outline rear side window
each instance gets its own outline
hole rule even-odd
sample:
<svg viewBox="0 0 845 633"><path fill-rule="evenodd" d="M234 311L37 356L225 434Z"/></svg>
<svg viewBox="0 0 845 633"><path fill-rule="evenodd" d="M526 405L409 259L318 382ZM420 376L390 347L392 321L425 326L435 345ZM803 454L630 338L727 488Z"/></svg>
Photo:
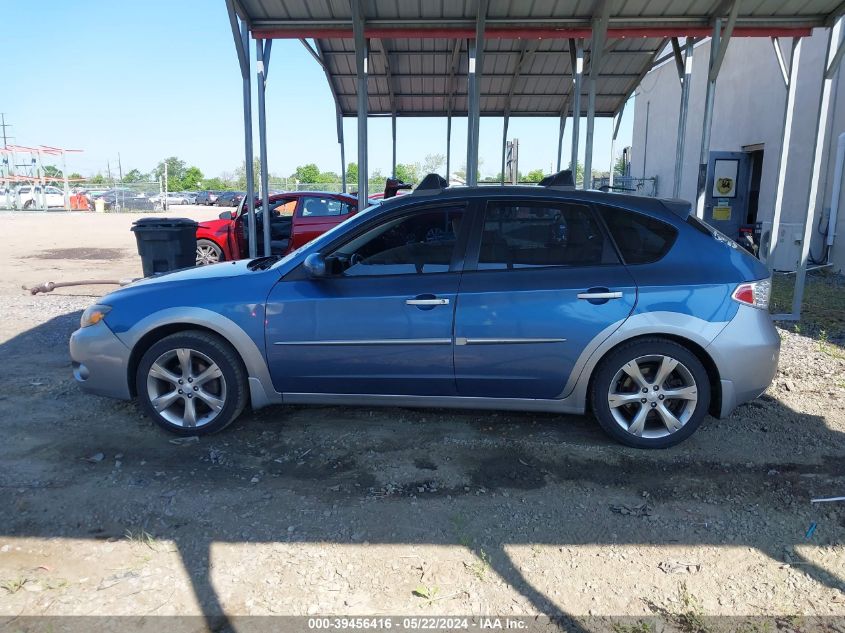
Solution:
<svg viewBox="0 0 845 633"><path fill-rule="evenodd" d="M326 217L346 215L350 213L350 205L346 202L331 198L306 197L303 199L302 212L302 217Z"/></svg>
<svg viewBox="0 0 845 633"><path fill-rule="evenodd" d="M600 211L621 254L626 264L642 264L655 262L662 258L673 245L677 235L676 229L670 225L650 217L629 211L611 207L600 207Z"/></svg>
<svg viewBox="0 0 845 633"><path fill-rule="evenodd" d="M580 204L560 203L529 203L493 202L488 204L485 215L478 265L478 270L515 269L556 266L588 266L612 263L618 263L618 259L589 207Z"/></svg>

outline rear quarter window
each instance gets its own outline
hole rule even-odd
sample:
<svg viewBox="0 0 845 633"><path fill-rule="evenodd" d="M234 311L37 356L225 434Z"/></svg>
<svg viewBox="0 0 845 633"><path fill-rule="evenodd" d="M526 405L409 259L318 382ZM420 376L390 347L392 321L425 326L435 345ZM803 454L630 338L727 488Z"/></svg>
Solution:
<svg viewBox="0 0 845 633"><path fill-rule="evenodd" d="M669 224L642 214L622 209L611 207L599 207L600 212L626 264L643 264L656 262L666 255L674 243L677 236L677 230Z"/></svg>

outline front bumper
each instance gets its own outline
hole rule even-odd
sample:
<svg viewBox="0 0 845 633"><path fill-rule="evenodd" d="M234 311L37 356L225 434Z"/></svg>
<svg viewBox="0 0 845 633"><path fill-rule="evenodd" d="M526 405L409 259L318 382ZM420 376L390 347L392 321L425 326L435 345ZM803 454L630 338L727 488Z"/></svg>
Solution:
<svg viewBox="0 0 845 633"><path fill-rule="evenodd" d="M94 325L79 329L72 334L70 340L70 351L74 377L83 390L94 394L128 400L131 396L128 381L128 367L130 351L112 332L106 323L102 321Z"/></svg>
<svg viewBox="0 0 845 633"><path fill-rule="evenodd" d="M777 370L780 347L780 339L768 311L741 305L736 315L713 341L707 349L714 361L720 374L721 390L721 404L719 417L727 417L737 406L754 399L764 392L772 382Z"/></svg>

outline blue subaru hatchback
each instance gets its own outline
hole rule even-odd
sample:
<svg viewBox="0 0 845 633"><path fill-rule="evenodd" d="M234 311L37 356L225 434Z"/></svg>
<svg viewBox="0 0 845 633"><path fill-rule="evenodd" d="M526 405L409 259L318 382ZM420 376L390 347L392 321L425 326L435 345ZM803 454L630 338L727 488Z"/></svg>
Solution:
<svg viewBox="0 0 845 633"><path fill-rule="evenodd" d="M593 414L609 435L630 446L661 449L691 436L708 412L721 418L768 388L776 370L780 342L767 310L770 284L766 267L692 214L688 203L573 189L562 172L539 187L444 188L442 178L429 175L413 194L369 208L284 258L267 257L184 270L140 280L109 295L86 311L70 342L75 378L89 392L127 399L137 397L143 410L159 425L177 434L198 435L223 430L250 404L252 408L289 403L450 407Z"/></svg>

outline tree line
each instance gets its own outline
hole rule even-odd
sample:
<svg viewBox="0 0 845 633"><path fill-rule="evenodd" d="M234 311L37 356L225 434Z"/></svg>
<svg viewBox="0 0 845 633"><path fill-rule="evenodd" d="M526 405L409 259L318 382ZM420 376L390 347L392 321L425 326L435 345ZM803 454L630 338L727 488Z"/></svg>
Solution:
<svg viewBox="0 0 845 633"><path fill-rule="evenodd" d="M168 190L173 191L246 189L246 164L244 160L233 172L224 172L215 177L207 178L197 166L189 165L174 155L160 161L152 170L145 172L135 168L116 178L111 178L99 171L86 179L88 184L100 185L160 182L164 176L166 164ZM322 171L316 163L309 163L298 167L287 177L275 173L269 174L270 189L286 189L294 182L304 184L325 184L340 185L342 177L335 171ZM445 166L446 160L444 154L427 154L422 162L396 163L395 177L406 183L417 184L428 173L441 173ZM518 171L518 182L538 183L546 174L543 169L535 169L524 174ZM347 165L346 174L347 187L356 188L358 179L358 164L350 161ZM383 186L388 176L379 169L374 169L370 174L369 181L372 186ZM61 179L63 175L61 170L53 165L44 166L44 173L48 178ZM260 162L256 156L253 161L255 182L259 182ZM479 173L479 180L483 182L499 182L502 176L501 172L491 177L481 178ZM583 179L583 166L579 161L576 171L576 180L580 183ZM465 179L465 165L452 171L458 178ZM621 157L613 169L617 173L621 173L624 163ZM75 172L68 175L69 179L82 179L81 174ZM607 175L598 173L594 171L594 176Z"/></svg>

